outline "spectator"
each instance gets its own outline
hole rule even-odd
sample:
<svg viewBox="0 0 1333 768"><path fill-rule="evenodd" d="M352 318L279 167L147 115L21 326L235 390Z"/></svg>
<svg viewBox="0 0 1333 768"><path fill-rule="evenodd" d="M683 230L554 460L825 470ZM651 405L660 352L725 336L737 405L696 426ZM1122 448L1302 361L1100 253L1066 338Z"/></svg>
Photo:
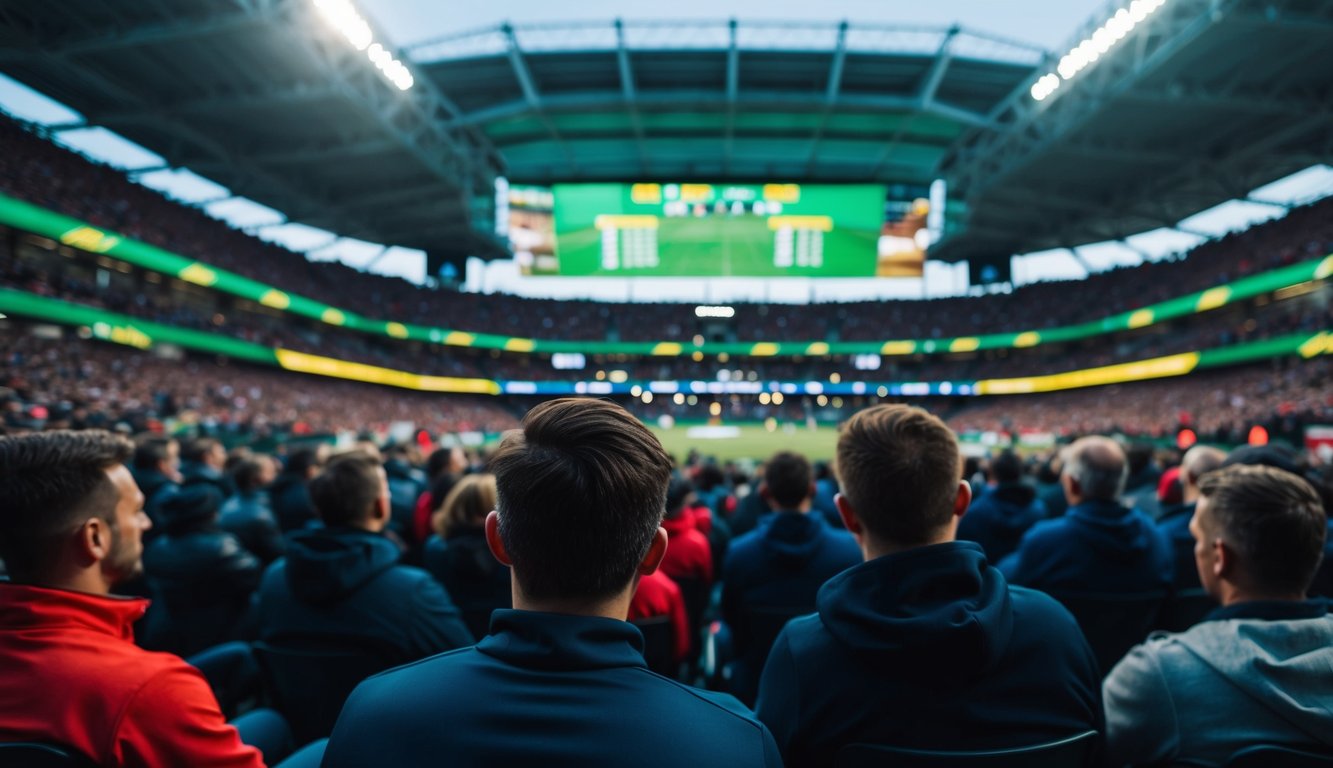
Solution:
<svg viewBox="0 0 1333 768"><path fill-rule="evenodd" d="M446 654L369 679L352 694L340 717L325 757L326 768L380 764L406 768L437 764L444 755L452 766L546 765L620 766L629 759L639 766L779 766L779 758L769 732L729 697L688 688L644 669L641 634L624 621L637 578L655 570L665 552L668 537L660 526L672 461L649 430L620 406L593 399L559 399L538 404L524 417L523 430L509 433L491 462L498 486L498 509L487 516L486 536L497 558L512 565L515 610L498 611L492 621L492 633L473 649Z"/></svg>
<svg viewBox="0 0 1333 768"><path fill-rule="evenodd" d="M311 483L310 494L325 528L292 533L286 556L267 568L258 591L256 626L261 640L272 641L293 635L333 635L361 638L396 650L403 662L471 644L472 638L445 590L423 570L398 564L400 548L382 534L391 516L385 472L374 457L352 452L333 459Z"/></svg>
<svg viewBox="0 0 1333 768"><path fill-rule="evenodd" d="M219 527L234 534L244 547L267 565L285 552L285 544L280 526L271 509L269 495L266 489L274 482L277 473L274 460L269 456L256 454L238 461L230 476L237 492L222 505L219 521Z"/></svg>
<svg viewBox="0 0 1333 768"><path fill-rule="evenodd" d="M112 586L142 571L142 534L152 525L143 510L143 496L123 463L131 459L133 444L104 432L50 432L0 440L0 550L13 583L0 583L0 741L41 741L67 746L101 766L263 766L261 752L242 743L236 729L226 723L206 681L199 672L174 655L144 651L133 644L133 623L143 615L148 601L109 597Z"/></svg>
<svg viewBox="0 0 1333 768"><path fill-rule="evenodd" d="M998 564L1001 571L1013 583L1047 591L1110 594L1143 593L1166 589L1172 582L1173 564L1168 539L1143 512L1124 507L1117 501L1123 492L1127 474L1127 458L1118 444L1105 437L1090 437L1077 440L1068 450L1061 477L1069 507L1064 517L1038 523L1022 539L1016 551Z"/></svg>
<svg viewBox="0 0 1333 768"><path fill-rule="evenodd" d="M668 532L670 545L661 565L663 572L678 583L691 582L710 584L714 578L714 568L709 540L699 529L695 513L695 499L693 486L687 480L673 479L668 488L666 504L666 514L661 526Z"/></svg>
<svg viewBox="0 0 1333 768"><path fill-rule="evenodd" d="M632 622L666 616L671 626L672 647L671 660L678 665L687 660L692 647L693 628L687 613L687 607L680 587L659 569L640 578L629 606L627 620Z"/></svg>
<svg viewBox="0 0 1333 768"><path fill-rule="evenodd" d="M978 494L967 513L959 522L958 539L977 542L986 554L989 562L998 563L1015 550L1024 534L1034 525L1047 517L1047 510L1034 488L1023 482L1023 462L1014 451L1005 450L988 463L988 474L994 486Z"/></svg>
<svg viewBox="0 0 1333 768"><path fill-rule="evenodd" d="M1159 529L1167 536L1172 548L1174 563L1174 587L1176 591L1201 588L1194 560L1194 539L1189 527L1199 496L1199 483L1203 476L1221 466L1227 456L1224 452L1211 446L1195 445L1188 450L1182 460L1179 475L1181 487L1182 503L1165 507L1158 522Z"/></svg>
<svg viewBox="0 0 1333 768"><path fill-rule="evenodd" d="M181 450L181 463L182 485L208 484L216 488L224 498L229 498L235 491L234 486L224 473L227 456L225 449L217 439L209 437L198 437L186 442Z"/></svg>
<svg viewBox="0 0 1333 768"><path fill-rule="evenodd" d="M144 554L145 569L154 599L146 620L145 646L187 656L228 640L240 639L240 627L248 609L250 596L258 585L263 569L261 561L244 547L234 535L221 529L217 523L221 499L216 489L205 483L169 494L160 504L163 533L150 543Z"/></svg>
<svg viewBox="0 0 1333 768"><path fill-rule="evenodd" d="M801 454L785 451L773 455L765 465L764 480L759 492L776 512L762 520L758 528L734 541L726 558L722 581L721 614L732 632L736 661L733 665L730 688L742 701L752 703L757 692L759 676L777 633L768 625L815 610L817 592L828 579L861 561L861 552L851 534L828 526L822 514L811 509L815 489L810 462Z"/></svg>
<svg viewBox="0 0 1333 768"><path fill-rule="evenodd" d="M157 507L161 500L174 491L183 480L179 470L180 462L179 443L174 439L157 435L145 435L136 441L132 472L138 485L146 500L145 509L151 519L156 518Z"/></svg>
<svg viewBox="0 0 1333 768"><path fill-rule="evenodd" d="M413 518L413 541L425 542L431 533L432 523L432 514L440 507L455 483L467 470L467 459L462 447L455 446L450 448L440 448L432 452L427 461L426 472L428 487L418 496Z"/></svg>
<svg viewBox="0 0 1333 768"><path fill-rule="evenodd" d="M489 474L465 475L451 490L432 518L431 524L435 534L425 543L424 566L445 588L458 605L473 635L479 638L487 634L493 610L512 607L509 569L497 560L491 552L485 538L485 519L496 506L496 488L494 476Z"/></svg>
<svg viewBox="0 0 1333 768"><path fill-rule="evenodd" d="M289 454L283 468L269 489L272 510L282 531L287 532L304 528L318 518L309 494L308 484L318 472L323 462L321 448L307 447L294 450Z"/></svg>
<svg viewBox="0 0 1333 768"><path fill-rule="evenodd" d="M1072 617L1056 602L1040 592L1009 586L975 543L954 541L957 521L971 502L955 437L939 419L917 408L886 404L859 412L844 425L837 446L837 466L843 489L836 502L847 529L854 535L867 561L830 579L818 593L817 614L789 621L775 642L760 683L757 714L774 732L789 768L833 764L838 749L852 742L930 749L979 750L1031 745L1102 728L1096 661Z"/></svg>
<svg viewBox="0 0 1333 768"><path fill-rule="evenodd" d="M1112 670L1103 687L1107 721L1107 751L1110 765L1182 763L1223 766L1236 751L1262 743L1325 752L1333 751L1333 711L1329 705L1329 691L1333 689L1333 621L1323 600L1307 601L1304 597L1321 559L1326 521L1318 496L1305 480L1275 468L1238 466L1203 475L1190 528L1196 539L1195 556L1198 575L1206 590L1222 604L1206 620L1183 633L1156 636L1136 648Z"/></svg>

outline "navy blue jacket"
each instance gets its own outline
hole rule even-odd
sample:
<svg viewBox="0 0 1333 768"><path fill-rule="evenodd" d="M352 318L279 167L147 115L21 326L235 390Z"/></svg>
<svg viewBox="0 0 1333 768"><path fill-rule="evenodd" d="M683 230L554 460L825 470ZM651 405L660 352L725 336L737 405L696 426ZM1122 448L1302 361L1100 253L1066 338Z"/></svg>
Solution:
<svg viewBox="0 0 1333 768"><path fill-rule="evenodd" d="M271 509L267 493L260 491L240 492L225 501L219 509L218 527L235 535L244 547L266 564L282 556L285 550L285 541L279 525Z"/></svg>
<svg viewBox="0 0 1333 768"><path fill-rule="evenodd" d="M1104 594L1128 594L1165 590L1171 585L1174 570L1173 557L1167 538L1146 515L1113 502L1087 501L1068 509L1063 517L1038 523L1023 538L1017 551L997 565L1010 582L1042 590Z"/></svg>
<svg viewBox="0 0 1333 768"><path fill-rule="evenodd" d="M833 577L818 593L818 613L789 622L775 643L761 680L757 713L777 739L789 768L831 765L839 748L852 742L931 749L978 750L1029 745L1102 728L1103 720L1099 676L1095 659L1073 617L1052 598L1032 590L1010 586L973 542L952 542L913 549L869 561Z"/></svg>
<svg viewBox="0 0 1333 768"><path fill-rule="evenodd" d="M489 635L473 648L435 656L370 678L356 689L343 709L324 756L323 768L445 766L453 768L524 766L587 768L633 765L637 768L741 768L782 765L770 733L731 697L693 688L648 671L642 656L642 636L633 625L617 620L512 610L496 611Z"/></svg>
<svg viewBox="0 0 1333 768"><path fill-rule="evenodd" d="M1033 487L1019 483L1000 485L981 494L976 498L959 523L956 539L976 542L982 546L989 562L996 563L1014 551L1027 530L1047 517L1047 508Z"/></svg>
<svg viewBox="0 0 1333 768"><path fill-rule="evenodd" d="M353 635L399 649L402 659L409 660L472 644L473 639L445 590L423 570L398 564L399 548L382 534L347 528L304 530L290 535L287 555L270 566L265 572L258 591L255 620L260 640L271 640L289 634Z"/></svg>
<svg viewBox="0 0 1333 768"><path fill-rule="evenodd" d="M465 621L475 637L485 636L493 610L512 607L510 569L495 559L488 546L483 529L461 531L451 536L447 541L434 534L426 542L423 557L423 566L435 579L441 583L462 612Z"/></svg>
<svg viewBox="0 0 1333 768"><path fill-rule="evenodd" d="M745 702L752 702L757 689L758 679L775 636L754 638L747 634L743 613L746 606L788 609L792 616L814 611L817 592L829 578L862 562L862 552L851 533L831 528L817 510L805 514L789 511L776 512L761 519L758 528L733 542L725 562L722 577L722 615L733 633L736 661L733 666L731 690Z"/></svg>
<svg viewBox="0 0 1333 768"><path fill-rule="evenodd" d="M272 510L282 530L286 532L307 527L309 523L319 518L309 494L306 477L289 473L281 473L269 488Z"/></svg>
<svg viewBox="0 0 1333 768"><path fill-rule="evenodd" d="M1159 529L1168 539L1172 552L1174 567L1173 588L1177 591L1201 588L1194 555L1195 540L1189 529L1189 524L1194 512L1196 503L1169 505L1163 508L1162 514L1157 523Z"/></svg>

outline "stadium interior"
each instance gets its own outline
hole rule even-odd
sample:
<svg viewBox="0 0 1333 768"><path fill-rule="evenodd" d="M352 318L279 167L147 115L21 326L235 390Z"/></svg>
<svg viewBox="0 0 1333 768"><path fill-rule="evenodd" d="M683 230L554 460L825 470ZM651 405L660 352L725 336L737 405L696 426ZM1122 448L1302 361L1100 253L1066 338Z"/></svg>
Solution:
<svg viewBox="0 0 1333 768"><path fill-rule="evenodd" d="M507 568L485 596L432 566L432 546L449 538L445 499L464 476L484 476L502 438L539 405L564 396L612 401L646 424L672 457L712 559L709 575L677 578L689 615L684 642L635 609L653 671L764 707L757 677L785 621L814 607L786 608L775 626L734 626L722 564L772 504L765 463L780 449L808 457L814 512L830 530L847 524L836 503L840 426L875 405L921 406L956 434L975 501L996 486L999 457L1012 455L1051 519L1063 513L1071 444L1090 435L1114 436L1129 461L1121 502L1162 523L1182 498L1184 456L1196 445L1263 454L1310 481L1328 509L1333 485L1333 4L1317 0L1123 0L1098 9L1064 49L1022 42L971 27L835 22L563 21L497 25L396 46L361 0L204 0L122 3L19 0L0 4L0 76L65 108L66 119L41 120L0 103L0 388L0 441L56 430L105 430L135 439L134 470L163 543L190 477L158 495L145 486L139 461L165 436L189 462L215 444L226 452L223 509L256 490L276 537L305 534L315 515L285 497L292 474L338 453L367 450L385 463L393 508L386 529L402 563L427 569L448 591L478 641L494 608L509 608ZM135 636L141 646L188 658L234 640L259 644L260 568L223 598L147 566L118 593L154 599ZM291 724L297 747L327 737L355 684L392 664L377 655L356 679L301 683L334 703L297 695L264 650L244 686L199 662L228 718L273 707ZM1218 603L1178 570L1149 609L1109 638L1103 608L1065 600L1105 674L1152 630L1187 631ZM326 239L301 247L216 213L241 198ZM154 159L133 167L79 149L73 135L106 130ZM1189 219L1235 204L1267 212L1218 233L1192 228ZM149 179L189 173L224 191L193 200ZM375 246L357 266L317 254L344 239ZM1259 191L1300 176L1324 181L1281 201ZM1333 599L1333 565L1326 557L1308 595ZM1333 721L1324 698L1325 739L1311 748L1333 762ZM411 277L374 269L386 256L406 254ZM1109 245L1127 258L1098 267L1084 255ZM1183 239L1154 251L1142 237L1163 232ZM10 740L0 705L0 767ZM1075 267L1044 274L1040 255ZM0 684L11 674L0 628ZM270 461L264 489L245 478ZM1086 752L1058 765L1101 765Z"/></svg>

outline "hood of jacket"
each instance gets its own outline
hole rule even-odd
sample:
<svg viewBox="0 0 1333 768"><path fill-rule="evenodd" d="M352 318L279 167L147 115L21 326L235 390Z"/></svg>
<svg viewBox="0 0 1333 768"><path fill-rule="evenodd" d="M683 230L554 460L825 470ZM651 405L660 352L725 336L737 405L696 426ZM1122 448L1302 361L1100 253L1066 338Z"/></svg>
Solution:
<svg viewBox="0 0 1333 768"><path fill-rule="evenodd" d="M286 578L292 593L297 599L313 604L329 604L343 599L398 563L400 552L396 544L378 533L342 528L299 531L290 536L286 556Z"/></svg>
<svg viewBox="0 0 1333 768"><path fill-rule="evenodd" d="M980 678L1005 655L1013 635L1013 614L1007 583L999 571L989 565L979 545L959 541L922 547L868 561L831 578L820 590L816 604L823 624L836 639L871 665L890 674L916 680L928 678L953 688ZM940 659L949 663L923 663L923 659Z"/></svg>
<svg viewBox="0 0 1333 768"><path fill-rule="evenodd" d="M1139 562L1156 543L1157 529L1142 516L1116 502L1099 501L1086 501L1067 510L1066 517L1077 518L1084 524L1090 549L1086 556L1094 562L1111 563Z"/></svg>
<svg viewBox="0 0 1333 768"><path fill-rule="evenodd" d="M765 517L760 524L766 555L786 570L798 570L813 559L819 552L828 527L820 512L804 513L788 511L779 511Z"/></svg>

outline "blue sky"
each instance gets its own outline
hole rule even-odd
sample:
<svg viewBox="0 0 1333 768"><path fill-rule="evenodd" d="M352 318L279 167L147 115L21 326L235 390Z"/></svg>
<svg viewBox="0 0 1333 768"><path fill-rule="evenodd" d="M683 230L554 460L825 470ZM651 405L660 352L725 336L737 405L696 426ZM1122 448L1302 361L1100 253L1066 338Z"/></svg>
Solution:
<svg viewBox="0 0 1333 768"><path fill-rule="evenodd" d="M962 26L1060 51L1089 19L1106 17L1106 0L912 0L822 0L818 3L783 0L674 0L670 4L625 3L621 0L582 0L576 9L564 5L556 15L548 1L508 0L496 3L441 3L433 0L353 0L391 42L402 48L453 33L509 22L516 24L571 20L608 21L618 16L631 20L680 19L801 20L828 22L844 19L857 23ZM208 213L254 234L306 253L313 259L336 259L355 266L373 265L373 271L422 280L425 260L419 251L337 237L334 233L287 222L281 212L231 195L224 188L183 168L142 173L137 180L186 203L201 204ZM1161 230L1129 238L1130 247L1115 242L1079 248L1079 255L1097 270L1185 250L1205 239L1281 214L1283 208L1233 201L1181 222L1181 231ZM521 278L500 264L471 279L472 286L537 295L670 298L670 285L664 281L603 293L572 284ZM99 160L127 170L165 165L160 157L99 127L59 132L57 141ZM0 108L18 117L45 124L68 124L80 116L0 74ZM1254 192L1250 198L1298 203L1333 193L1333 169L1322 165ZM1058 277L1084 277L1088 271L1066 251L1026 255L1015 262L1015 278L1021 282ZM928 290L932 296L952 292L960 286L957 270L940 267L927 273ZM881 281L875 295L896 295L886 284L903 281ZM898 295L920 295L921 287L902 286ZM747 285L741 295L774 295L769 288L758 294ZM792 296L810 295L797 289Z"/></svg>

